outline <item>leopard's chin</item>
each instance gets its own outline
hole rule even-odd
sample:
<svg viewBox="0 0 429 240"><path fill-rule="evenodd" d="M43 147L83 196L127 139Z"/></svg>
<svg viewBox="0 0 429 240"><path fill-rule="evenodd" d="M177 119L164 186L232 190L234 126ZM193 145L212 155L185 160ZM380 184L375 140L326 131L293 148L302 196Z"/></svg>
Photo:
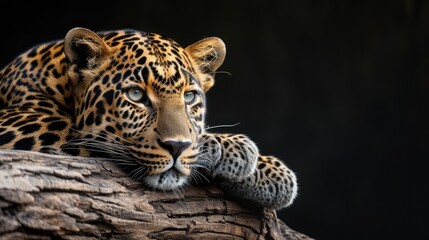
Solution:
<svg viewBox="0 0 429 240"><path fill-rule="evenodd" d="M185 186L188 184L188 176L182 174L173 169L171 169L159 174L150 176L146 176L143 178L143 182L148 186L156 190L160 190L169 191L175 190Z"/></svg>

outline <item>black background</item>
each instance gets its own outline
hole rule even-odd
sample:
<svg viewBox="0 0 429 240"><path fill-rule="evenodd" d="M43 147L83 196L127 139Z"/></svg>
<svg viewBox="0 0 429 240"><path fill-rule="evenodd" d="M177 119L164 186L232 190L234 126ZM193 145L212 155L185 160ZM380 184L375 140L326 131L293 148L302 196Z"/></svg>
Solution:
<svg viewBox="0 0 429 240"><path fill-rule="evenodd" d="M317 239L427 239L425 217L428 212L428 191L425 164L428 160L427 147L429 114L429 2L416 0L356 1L333 0L321 1L305 0L282 1L136 1L98 2L58 1L49 4L3 1L0 16L0 64L4 66L21 52L38 43L63 38L68 30L77 26L89 28L96 31L130 28L167 35L185 46L205 37L216 36L223 39L227 47L227 56L215 86L208 94L208 126L241 123L235 127L214 129L221 132L245 133L255 141L263 153L277 156L282 159L297 173L300 189L298 197L293 205L279 212L279 216L292 228Z"/></svg>

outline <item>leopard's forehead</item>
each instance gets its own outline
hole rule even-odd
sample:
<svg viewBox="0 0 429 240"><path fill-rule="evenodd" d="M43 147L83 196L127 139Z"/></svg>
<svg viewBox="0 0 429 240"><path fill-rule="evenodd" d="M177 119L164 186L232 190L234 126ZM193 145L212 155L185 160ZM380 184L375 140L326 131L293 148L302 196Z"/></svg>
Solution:
<svg viewBox="0 0 429 240"><path fill-rule="evenodd" d="M124 31L111 32L101 35L104 41L110 46L117 49L116 54L118 54L114 61L113 65L116 65L117 70L130 68L132 77L130 80L138 83L142 82L147 85L151 85L155 91L162 95L166 93L169 94L177 91L186 84L189 84L191 78L188 75L195 72L189 57L185 51L178 43L171 39L155 33L147 33L139 31L130 30Z"/></svg>

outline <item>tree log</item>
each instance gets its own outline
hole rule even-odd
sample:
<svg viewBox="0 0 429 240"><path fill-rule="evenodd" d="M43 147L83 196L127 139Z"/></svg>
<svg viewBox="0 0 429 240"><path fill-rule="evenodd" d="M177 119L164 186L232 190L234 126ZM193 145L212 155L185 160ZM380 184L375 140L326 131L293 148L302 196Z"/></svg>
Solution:
<svg viewBox="0 0 429 240"><path fill-rule="evenodd" d="M113 163L102 159L52 155L26 151L0 150L0 239L168 239L311 239L310 237L292 230L276 217L276 211L242 205L227 196L218 188L211 184L204 184L188 187L175 193L155 191L146 188L138 182L131 179Z"/></svg>

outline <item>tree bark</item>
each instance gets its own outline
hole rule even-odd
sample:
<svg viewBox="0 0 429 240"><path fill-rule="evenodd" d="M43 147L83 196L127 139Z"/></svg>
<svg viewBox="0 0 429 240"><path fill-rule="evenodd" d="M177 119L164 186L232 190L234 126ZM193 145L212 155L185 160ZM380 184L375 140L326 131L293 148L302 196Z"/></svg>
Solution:
<svg viewBox="0 0 429 240"><path fill-rule="evenodd" d="M310 237L292 230L276 217L275 211L241 205L226 195L216 186L208 184L189 187L177 193L155 191L147 189L139 183L131 179L111 162L101 159L51 155L25 151L0 150L0 239L174 239L311 239Z"/></svg>

